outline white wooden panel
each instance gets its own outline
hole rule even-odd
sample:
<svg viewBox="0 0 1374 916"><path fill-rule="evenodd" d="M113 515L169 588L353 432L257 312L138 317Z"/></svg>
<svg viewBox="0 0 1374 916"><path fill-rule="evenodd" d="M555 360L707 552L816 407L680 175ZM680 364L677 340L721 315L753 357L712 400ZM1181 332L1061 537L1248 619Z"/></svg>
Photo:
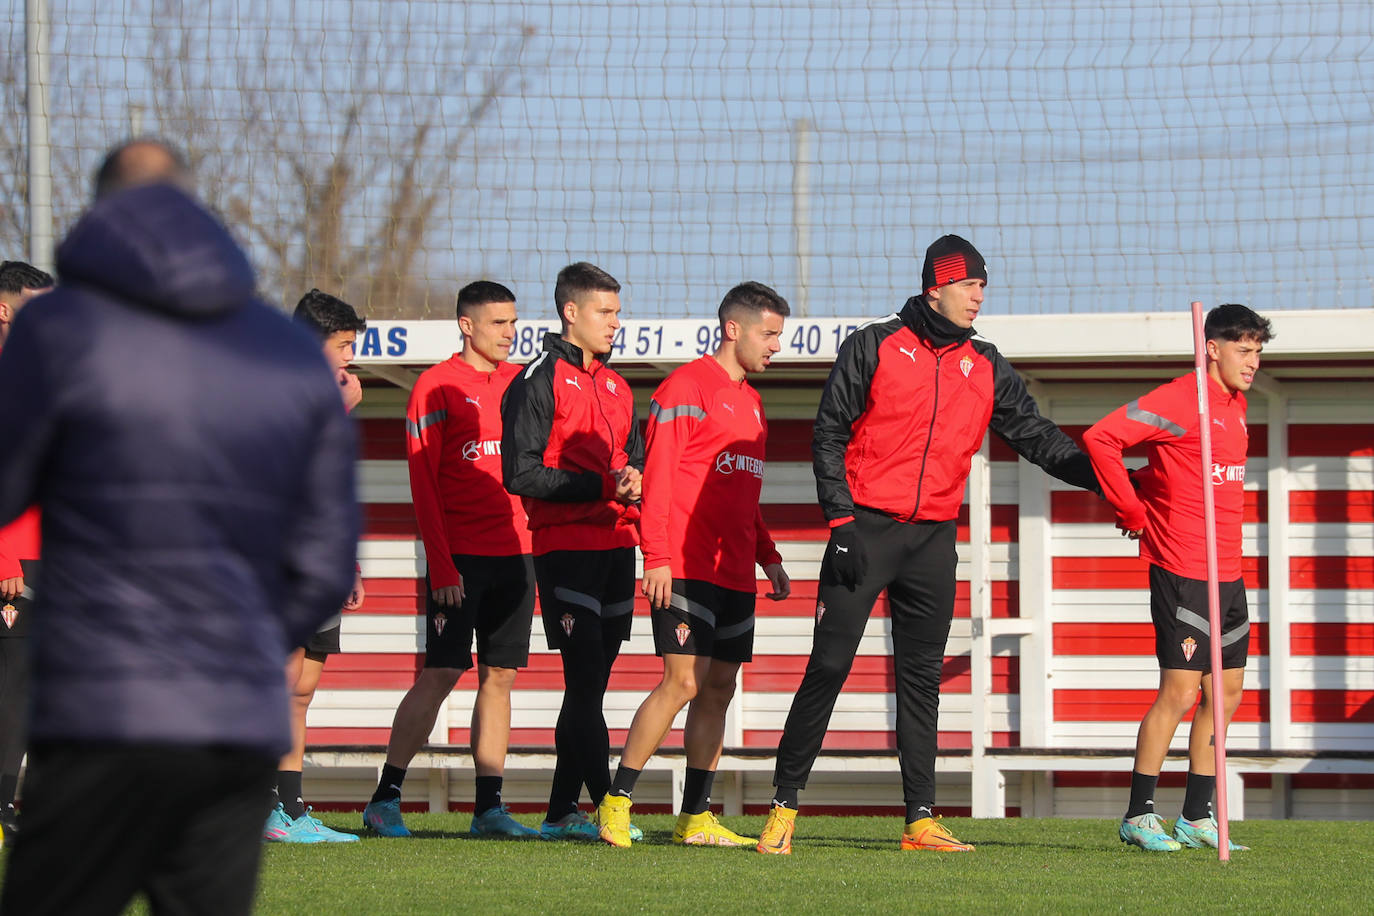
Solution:
<svg viewBox="0 0 1374 916"><path fill-rule="evenodd" d="M407 463L401 460L359 460L357 464L359 500L365 503L411 503ZM810 462L770 462L765 472L761 502L768 504L815 504L817 499L813 470ZM992 504L1010 504L1016 501L1016 463L1009 461L991 462Z"/></svg>
<svg viewBox="0 0 1374 916"><path fill-rule="evenodd" d="M1056 689L1097 690L1153 690L1157 688L1159 669L1153 656L1055 656L1052 681ZM1318 690L1374 690L1374 657L1330 657L1294 656L1284 662L1293 689ZM1269 685L1267 661L1252 655L1247 661L1245 687L1247 691L1266 689Z"/></svg>
<svg viewBox="0 0 1374 916"><path fill-rule="evenodd" d="M404 695L404 690L349 689L323 689L318 692L308 714L309 727L390 728L397 705ZM894 728L896 703L890 694L864 693L841 693L831 725L834 730L884 731ZM513 697L512 728L554 728L562 701L561 690L521 690ZM744 729L782 730L792 701L792 693L749 693L741 711ZM626 729L648 691L610 691L605 696L604 710L609 728ZM968 731L971 718L971 702L969 694L944 694L941 699L939 729L946 731ZM1014 730L1016 697L999 693L991 698L992 728L998 731ZM472 691L459 689L450 699L449 726L464 727L470 717Z"/></svg>
<svg viewBox="0 0 1374 916"><path fill-rule="evenodd" d="M1291 459L1290 468L1292 472L1289 490L1374 490L1374 457L1314 457L1296 456ZM1246 465L1245 490L1263 490L1269 462L1264 458L1248 458ZM1073 486L1056 479L1051 479L1051 488L1058 491L1076 490Z"/></svg>
<svg viewBox="0 0 1374 916"><path fill-rule="evenodd" d="M1374 733L1365 723L1293 723L1286 746L1292 749L1374 750ZM1056 726L1059 743L1066 747L1086 747L1133 748L1139 722L1059 722ZM1269 729L1267 723L1233 723L1228 731L1228 748L1261 751L1269 747ZM1172 747L1186 750L1187 728L1180 726Z"/></svg>
<svg viewBox="0 0 1374 916"><path fill-rule="evenodd" d="M1050 615L1055 622L1149 621L1148 589L1101 590L1079 589L1059 589L1055 593ZM1291 589L1289 595L1289 620L1294 623L1374 623L1374 589ZM1267 621L1267 592L1263 590L1247 590L1247 601L1252 621Z"/></svg>
<svg viewBox="0 0 1374 916"><path fill-rule="evenodd" d="M862 693L840 693L831 722L831 730L861 730L870 731L889 730L895 727L895 698L890 694ZM794 695L778 692L757 692L748 694L741 713L745 729L782 730ZM943 731L966 731L970 728L972 701L969 694L946 693L941 695L938 728ZM1013 731L1019 700L1015 695L994 694L989 698L990 726L994 731Z"/></svg>
<svg viewBox="0 0 1374 916"><path fill-rule="evenodd" d="M419 540L397 539L370 539L359 542L358 555L364 578L408 578L424 576L424 545ZM776 544L791 579L805 581L818 579L825 546L823 541L782 541ZM990 554L992 559L991 572L994 581L1005 581L1017 577L1015 544L999 543L991 545ZM960 542L957 546L958 562L956 577L967 581L970 570L969 545ZM635 577L642 576L642 554L635 552Z"/></svg>
<svg viewBox="0 0 1374 916"><path fill-rule="evenodd" d="M1293 790L1293 818L1325 820L1368 820L1374 807L1374 790L1364 789L1299 789Z"/></svg>
<svg viewBox="0 0 1374 916"><path fill-rule="evenodd" d="M349 614L344 617L341 640L343 652L368 653L409 652L422 651L424 620L420 615L381 614ZM766 665L768 655L809 655L813 630L813 621L811 616L761 616L756 618L755 664ZM874 616L867 621L857 654L886 656L891 652L891 620ZM621 655L634 654L654 655L654 648L648 620L636 616L633 635L621 650ZM946 654L953 656L968 653L970 638L970 622L966 617L952 621ZM531 655L556 655L546 648L540 624L536 621L532 629ZM1011 637L998 637L995 641L996 654L1009 654L1016 641Z"/></svg>
<svg viewBox="0 0 1374 916"><path fill-rule="evenodd" d="M1337 556L1374 554L1374 524L1352 523L1296 523L1288 525L1290 554L1296 556ZM1124 537L1114 525L1103 523L1055 524L1051 539L1053 555L1058 557L1079 556L1104 556L1133 557L1139 555L1139 544ZM1268 536L1268 525L1247 522L1242 527L1244 556L1261 556L1265 554Z"/></svg>

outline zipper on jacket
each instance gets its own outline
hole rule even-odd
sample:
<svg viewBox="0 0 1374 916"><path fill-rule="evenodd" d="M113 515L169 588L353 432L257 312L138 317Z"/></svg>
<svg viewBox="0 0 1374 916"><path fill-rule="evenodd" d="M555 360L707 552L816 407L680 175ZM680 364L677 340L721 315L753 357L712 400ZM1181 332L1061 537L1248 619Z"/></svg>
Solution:
<svg viewBox="0 0 1374 916"><path fill-rule="evenodd" d="M616 448L614 427L602 404L596 384L596 374L606 367L598 362L596 373L584 371L592 378L591 384L592 388L593 402L607 429L611 453L610 458L613 459ZM607 468L614 474L615 468ZM627 465L628 463L628 452L627 454Z"/></svg>
<svg viewBox="0 0 1374 916"><path fill-rule="evenodd" d="M937 351L936 356L934 394L932 408L932 416L927 435L927 442L923 452L918 478L918 486L915 505L908 522L914 522L919 511L924 481L924 472L932 441L933 432L938 414L939 376L940 365L944 354Z"/></svg>

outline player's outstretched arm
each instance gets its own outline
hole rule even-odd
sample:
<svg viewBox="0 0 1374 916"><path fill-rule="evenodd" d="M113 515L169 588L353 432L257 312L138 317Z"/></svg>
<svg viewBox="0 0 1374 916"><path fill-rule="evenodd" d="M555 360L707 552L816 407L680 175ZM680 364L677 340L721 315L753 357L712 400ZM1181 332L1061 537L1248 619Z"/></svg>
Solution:
<svg viewBox="0 0 1374 916"><path fill-rule="evenodd" d="M1102 491L1087 455L1054 423L1042 415L1021 378L1000 353L993 351L991 358L994 369L994 407L989 426L1020 455L1062 481L1101 495Z"/></svg>
<svg viewBox="0 0 1374 916"><path fill-rule="evenodd" d="M863 328L850 336L842 346L823 390L814 426L812 447L813 465L819 503L828 522L833 523L854 518L853 498L846 479L845 454L852 435L852 425L865 410L870 384L877 365L877 338Z"/></svg>

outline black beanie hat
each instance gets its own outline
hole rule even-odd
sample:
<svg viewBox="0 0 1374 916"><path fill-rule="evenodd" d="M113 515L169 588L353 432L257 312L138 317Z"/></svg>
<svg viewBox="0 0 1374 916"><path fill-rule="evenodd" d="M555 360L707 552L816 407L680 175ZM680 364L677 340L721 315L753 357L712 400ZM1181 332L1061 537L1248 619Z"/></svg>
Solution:
<svg viewBox="0 0 1374 916"><path fill-rule="evenodd" d="M922 270L922 288L925 293L948 284L971 278L987 281L987 273L984 259L971 243L961 237L950 234L937 239L927 250Z"/></svg>

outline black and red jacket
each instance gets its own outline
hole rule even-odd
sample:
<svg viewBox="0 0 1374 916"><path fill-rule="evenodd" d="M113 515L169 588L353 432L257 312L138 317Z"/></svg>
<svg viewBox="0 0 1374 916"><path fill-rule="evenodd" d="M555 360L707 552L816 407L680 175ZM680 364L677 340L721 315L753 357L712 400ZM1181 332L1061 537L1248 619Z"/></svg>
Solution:
<svg viewBox="0 0 1374 916"><path fill-rule="evenodd" d="M505 488L523 499L536 556L557 550L597 550L637 545L638 508L617 502L614 472L629 465L643 471L645 453L629 383L598 359L584 370L582 349L549 332L543 339L543 352L511 382L502 404L502 469Z"/></svg>
<svg viewBox="0 0 1374 916"><path fill-rule="evenodd" d="M819 502L832 528L853 518L855 505L887 514L898 521L943 521L957 519L972 458L990 427L1019 454L1066 483L1101 493L1088 458L1054 423L1040 415L1023 382L993 344L943 318L920 297L910 298L899 313L860 327L843 344L823 392L816 420L812 450Z"/></svg>

